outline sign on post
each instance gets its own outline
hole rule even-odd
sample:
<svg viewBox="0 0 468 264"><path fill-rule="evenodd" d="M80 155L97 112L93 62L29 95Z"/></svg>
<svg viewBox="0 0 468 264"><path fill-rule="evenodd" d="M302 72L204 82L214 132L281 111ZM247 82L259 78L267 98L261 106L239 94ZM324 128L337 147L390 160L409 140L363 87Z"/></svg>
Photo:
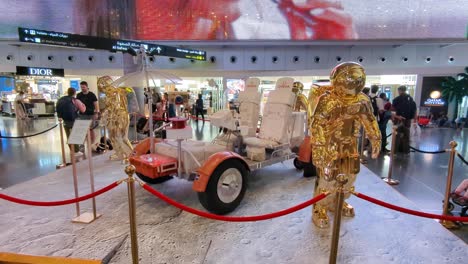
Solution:
<svg viewBox="0 0 468 264"><path fill-rule="evenodd" d="M71 133L68 139L68 144L73 145L80 145L84 144L85 138L86 140L87 133L90 127L92 120L75 120Z"/></svg>

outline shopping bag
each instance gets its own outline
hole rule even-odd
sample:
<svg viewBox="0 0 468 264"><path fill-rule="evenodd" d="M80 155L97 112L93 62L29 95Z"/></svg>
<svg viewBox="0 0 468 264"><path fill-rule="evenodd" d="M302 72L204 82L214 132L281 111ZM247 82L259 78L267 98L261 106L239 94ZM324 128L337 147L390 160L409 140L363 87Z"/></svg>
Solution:
<svg viewBox="0 0 468 264"><path fill-rule="evenodd" d="M421 133L421 129L417 123L412 123L410 130L410 135L411 139L418 139L420 137Z"/></svg>

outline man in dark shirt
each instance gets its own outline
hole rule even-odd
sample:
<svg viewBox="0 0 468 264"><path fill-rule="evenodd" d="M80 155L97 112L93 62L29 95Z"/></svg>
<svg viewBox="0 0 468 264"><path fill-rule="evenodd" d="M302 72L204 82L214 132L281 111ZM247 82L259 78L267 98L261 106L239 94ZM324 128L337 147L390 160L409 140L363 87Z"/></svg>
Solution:
<svg viewBox="0 0 468 264"><path fill-rule="evenodd" d="M397 131L400 135L397 136L399 140L397 146L397 152L410 153L409 145L410 141L410 136L411 120L415 119L416 113L416 105L412 97L406 93L406 86L399 86L398 89L399 96L394 99L392 103L392 106L395 112L396 112L394 118L397 120L399 127Z"/></svg>
<svg viewBox="0 0 468 264"><path fill-rule="evenodd" d="M94 143L95 139L95 137L94 128L97 127L99 116L99 106L98 101L96 96L93 92L89 91L88 83L85 81L81 81L80 84L81 92L77 94L77 99L79 99L86 107L86 111L80 117L80 118L85 119L89 119L93 120L90 130L91 134L91 142Z"/></svg>
<svg viewBox="0 0 468 264"><path fill-rule="evenodd" d="M202 94L199 94L198 96L198 100L197 98L195 106L196 114L196 120L198 123L198 117L200 113L202 117L202 121L205 122L204 117L204 112L203 114L204 108L204 103L202 98Z"/></svg>

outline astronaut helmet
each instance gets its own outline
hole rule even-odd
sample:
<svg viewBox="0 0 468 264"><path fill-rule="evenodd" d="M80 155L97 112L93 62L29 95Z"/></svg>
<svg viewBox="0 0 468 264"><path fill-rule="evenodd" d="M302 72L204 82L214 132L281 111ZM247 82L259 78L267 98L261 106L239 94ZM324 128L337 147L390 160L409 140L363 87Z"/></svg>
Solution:
<svg viewBox="0 0 468 264"><path fill-rule="evenodd" d="M299 94L303 92L304 85L303 84L303 83L297 81L293 83L293 87L292 92L296 94Z"/></svg>
<svg viewBox="0 0 468 264"><path fill-rule="evenodd" d="M365 86L366 76L364 68L358 63L354 62L343 62L335 67L332 71L330 77L331 85L335 88L338 93L345 95L349 95L354 96L359 94Z"/></svg>

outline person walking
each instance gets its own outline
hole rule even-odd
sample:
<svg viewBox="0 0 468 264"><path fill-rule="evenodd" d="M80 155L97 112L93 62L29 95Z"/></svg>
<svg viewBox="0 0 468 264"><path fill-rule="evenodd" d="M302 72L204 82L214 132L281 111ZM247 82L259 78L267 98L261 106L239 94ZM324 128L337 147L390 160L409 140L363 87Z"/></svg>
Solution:
<svg viewBox="0 0 468 264"><path fill-rule="evenodd" d="M204 103L202 98L202 94L198 94L198 99L196 101L196 105L196 120L198 123L198 118L199 114L201 114L203 122L205 122L204 115L203 110L204 112Z"/></svg>
<svg viewBox="0 0 468 264"><path fill-rule="evenodd" d="M94 130L98 125L99 114L100 114L98 101L95 94L89 90L88 84L85 80L80 83L81 92L77 94L77 99L81 101L86 107L86 111L81 115L80 114L80 119L86 119L93 120L90 128L91 142L94 143L95 139L95 135Z"/></svg>
<svg viewBox="0 0 468 264"><path fill-rule="evenodd" d="M379 99L380 99L384 105L383 109L379 111L379 117L378 119L379 129L381 133L382 138L381 147L381 154L385 154L389 152L386 148L387 142L387 137L386 133L388 121L390 120L392 116L391 109L392 106L387 97L385 93L380 93L378 100Z"/></svg>
<svg viewBox="0 0 468 264"><path fill-rule="evenodd" d="M397 131L398 133L396 145L396 152L404 153L408 154L410 151L409 145L410 143L410 136L411 120L415 120L416 112L416 105L412 97L406 93L407 87L405 86L401 86L397 88L399 95L392 101L392 106L395 112L394 118L398 127Z"/></svg>
<svg viewBox="0 0 468 264"><path fill-rule="evenodd" d="M83 113L86 111L86 107L79 99L75 98L76 92L75 88L68 88L67 95L63 96L57 102L56 106L56 110L58 117L63 120L63 124L66 136L69 138L72 129L75 121L78 116L78 112ZM71 150L75 152L75 156L82 156L84 153L80 152L79 145L73 145Z"/></svg>

